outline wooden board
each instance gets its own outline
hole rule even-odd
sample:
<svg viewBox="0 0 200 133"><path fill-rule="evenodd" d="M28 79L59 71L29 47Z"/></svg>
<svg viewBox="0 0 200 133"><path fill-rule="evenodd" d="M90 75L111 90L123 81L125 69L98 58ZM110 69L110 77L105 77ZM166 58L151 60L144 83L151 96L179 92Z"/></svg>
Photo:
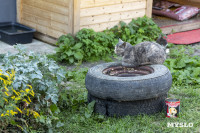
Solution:
<svg viewBox="0 0 200 133"><path fill-rule="evenodd" d="M23 3L23 12L37 16L43 18L49 19L49 21L56 21L62 23L67 24L69 19L68 16L69 15L64 15L57 13L53 12L38 8L39 7L34 7Z"/></svg>
<svg viewBox="0 0 200 133"><path fill-rule="evenodd" d="M95 14L95 16L104 14L117 13L122 12L135 10L139 9L143 9L146 8L146 0L139 0L141 1L137 1L133 3L125 3L121 4L123 3L112 5L103 6L97 7L87 8L81 9L80 14L81 17L94 16Z"/></svg>
<svg viewBox="0 0 200 133"><path fill-rule="evenodd" d="M102 15L90 17L84 17L80 19L80 24L81 26L85 25L89 25L103 23L107 22L118 21L118 22L126 19L130 19L144 16L145 14L145 9L139 9L141 10L136 10L124 12L115 13Z"/></svg>
<svg viewBox="0 0 200 133"><path fill-rule="evenodd" d="M140 0L81 0L81 9L85 8L96 7L102 6L113 5L123 3L125 3L136 2Z"/></svg>
<svg viewBox="0 0 200 133"><path fill-rule="evenodd" d="M68 24L65 24L54 21L49 21L49 19L44 18L40 17L25 13L23 13L23 19L29 21L39 24L43 26L51 28L55 30L60 31L64 33L68 33L68 26L69 28Z"/></svg>
<svg viewBox="0 0 200 133"><path fill-rule="evenodd" d="M39 32L47 36L55 38L59 38L62 34L72 33L73 13L72 15L73 9L74 8L68 5L73 3L73 0L25 0L21 0L17 3L18 7L20 4L21 9L20 10L18 9L20 13L18 22L20 22L25 25L26 25L35 29Z"/></svg>
<svg viewBox="0 0 200 133"><path fill-rule="evenodd" d="M111 0L81 0L80 13L80 29L85 28L91 28L95 30L96 31L101 31L106 29L111 28L116 25L121 21L125 21L130 22L133 18L142 17L147 13L147 10L151 12L151 8L147 8L147 2L151 4L152 0ZM151 17L151 13L150 12L148 16Z"/></svg>
<svg viewBox="0 0 200 133"><path fill-rule="evenodd" d="M30 6L39 8L44 10L47 11L53 12L65 15L68 14L69 14L69 10L67 9L70 9L60 5L57 5L53 3L46 2L42 0L24 0L23 4L29 5Z"/></svg>
<svg viewBox="0 0 200 133"><path fill-rule="evenodd" d="M193 6L200 7L200 0L167 0L169 1L181 4L185 5L189 5Z"/></svg>
<svg viewBox="0 0 200 133"><path fill-rule="evenodd" d="M17 0L17 22L21 22L21 19L22 15L21 17L22 11L22 0Z"/></svg>
<svg viewBox="0 0 200 133"><path fill-rule="evenodd" d="M37 33L34 33L34 37L40 40L53 45L56 45L57 39L47 35L43 34L39 32L35 32Z"/></svg>
<svg viewBox="0 0 200 133"><path fill-rule="evenodd" d="M97 31L101 31L112 27L117 24L121 21L130 22L133 18L142 17L146 14L147 16L151 17L151 6L152 0L17 0L18 16L18 21L30 27L35 28L39 32L47 37L51 37L56 38L64 34L70 33L74 34L82 28L92 28Z"/></svg>
<svg viewBox="0 0 200 133"><path fill-rule="evenodd" d="M43 1L45 1L47 3L51 3L55 5L58 5L67 7L72 6L70 4L70 0L42 0ZM41 0L37 0L40 1L42 1ZM27 1L28 1L29 0L27 0Z"/></svg>
<svg viewBox="0 0 200 133"><path fill-rule="evenodd" d="M146 9L146 16L150 18L152 17L152 10L153 0L147 0Z"/></svg>
<svg viewBox="0 0 200 133"><path fill-rule="evenodd" d="M74 18L73 23L73 34L74 34L80 30L80 8L81 0L74 0L74 6L73 4L74 7L73 20Z"/></svg>
<svg viewBox="0 0 200 133"><path fill-rule="evenodd" d="M191 30L198 29L200 28L200 21L197 21L195 22L183 24L171 25L165 27L161 27L161 29L164 34L168 34L180 32Z"/></svg>
<svg viewBox="0 0 200 133"><path fill-rule="evenodd" d="M80 27L81 29L84 28L94 29L96 31L102 31L102 29L106 30L104 29L109 29L113 27L114 25L118 25L119 23L119 21L112 21L114 22L109 22L97 24L84 26ZM131 21L132 19L128 19L126 20L122 20L126 23L132 22Z"/></svg>
<svg viewBox="0 0 200 133"><path fill-rule="evenodd" d="M63 36L63 32L58 31L42 25L35 23L33 23L33 22L22 19L23 20L21 20L23 24L35 29L39 32L44 33L42 34L48 35L55 38L59 38L62 34Z"/></svg>

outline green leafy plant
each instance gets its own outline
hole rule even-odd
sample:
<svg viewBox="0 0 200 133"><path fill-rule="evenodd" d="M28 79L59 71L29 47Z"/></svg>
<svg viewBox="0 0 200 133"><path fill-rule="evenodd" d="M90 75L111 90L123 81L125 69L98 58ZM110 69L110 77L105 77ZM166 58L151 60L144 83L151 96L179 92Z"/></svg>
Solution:
<svg viewBox="0 0 200 133"><path fill-rule="evenodd" d="M19 91L16 91L15 88L12 87L13 81L15 77L15 73L14 70L11 70L11 73L7 72L6 74L2 73L1 68L0 70L0 129L1 127L0 131L3 132L7 132L8 130L9 124L10 124L19 128L20 130L25 131L24 129L27 128L25 129L29 128L30 123L34 121L31 116L31 115L34 116L35 119L37 119L41 116L35 111L34 106L32 100L35 95L34 90L33 92L32 86L28 85L27 84L27 88L25 90L19 89Z"/></svg>
<svg viewBox="0 0 200 133"><path fill-rule="evenodd" d="M120 22L120 24L110 29L106 30L102 32L95 32L94 30L90 29L83 29L78 32L74 37L70 34L61 36L56 44L60 47L56 49L56 54L55 56L56 60L63 62L68 62L66 63L73 64L78 62L87 61L94 61L103 59L106 60L110 61L111 60L110 56L114 56L114 47L117 43L119 38L132 44L133 45L145 41L155 41L159 35L162 35L161 29L154 23L152 19L145 17L141 18L139 18L136 20L133 19L129 24L123 23L125 22Z"/></svg>
<svg viewBox="0 0 200 133"><path fill-rule="evenodd" d="M59 44L59 48L56 49L57 54L58 58L57 57L58 61L63 61L63 60L67 61L71 64L72 64L77 61L81 61L83 59L84 53L84 52L82 48L83 44L79 43L76 43L74 38L70 35L65 35L61 36L58 40L57 44Z"/></svg>
<svg viewBox="0 0 200 133"><path fill-rule="evenodd" d="M87 102L87 91L86 93L85 89L79 90L81 89L74 89L66 90L68 89L64 89L60 91L60 99L58 104L60 109L61 109L61 111L68 109L69 109L76 112L78 109L79 111L79 106L81 105L85 105Z"/></svg>
<svg viewBox="0 0 200 133"><path fill-rule="evenodd" d="M20 46L22 45L17 45L16 48L18 49L19 53L12 55L8 54L4 56L3 61L2 67L3 71L8 71L15 70L15 78L13 82L13 88L17 91L26 89L27 84L30 84L34 89L35 95L36 95L34 99L33 98L34 104L34 108L36 111L40 111L41 117L39 122L40 122L38 126L42 123L42 124L46 125L49 130L51 129L54 124L55 126L57 122L59 122L55 115L59 111L55 111L56 105L58 101L59 97L59 92L61 87L61 83L65 81L65 77L66 71L58 66L55 61L49 59L44 55L36 54L32 52L28 53ZM45 122L44 120L43 118L45 118Z"/></svg>
<svg viewBox="0 0 200 133"><path fill-rule="evenodd" d="M163 35L161 29L155 23L153 20L145 16L145 17L134 19L129 23L127 25L125 22L121 21L120 24L110 29L116 36L116 38L120 38L125 41L128 42L133 45L140 43L144 41L155 41L158 37L159 35Z"/></svg>
<svg viewBox="0 0 200 133"><path fill-rule="evenodd" d="M76 37L77 41L78 42L83 45L83 49L85 53L84 54L84 61L96 60L101 59L105 59L103 58L107 57L112 54L114 49L114 45L116 44L117 40L116 38L115 40L115 35L111 32L106 31L102 32L95 32L94 30L90 29L82 29L77 33L75 37Z"/></svg>
<svg viewBox="0 0 200 133"><path fill-rule="evenodd" d="M113 53L112 50L117 41L117 40L113 38L115 37L113 33L111 32L95 32L94 30L90 29L82 29L77 33L75 37L73 37L70 35L64 35L60 37L57 43L59 46L60 47L56 49L56 56L58 61L65 61L69 63L69 64L73 64L78 62L87 61L92 61L107 58Z"/></svg>
<svg viewBox="0 0 200 133"><path fill-rule="evenodd" d="M188 50L185 49L190 47L179 46L181 47L176 46L176 48L171 49L170 56L171 57L167 59L164 64L169 68L171 73L172 73L173 79L174 82L179 85L185 85L189 84L196 85L200 85L200 57L198 56L191 56L192 52L192 49L188 49Z"/></svg>
<svg viewBox="0 0 200 133"><path fill-rule="evenodd" d="M75 68L69 71L67 71L66 76L67 80L70 81L77 82L83 84L85 84L85 77L88 71L88 68L87 67L83 68L82 68L76 67L78 68Z"/></svg>

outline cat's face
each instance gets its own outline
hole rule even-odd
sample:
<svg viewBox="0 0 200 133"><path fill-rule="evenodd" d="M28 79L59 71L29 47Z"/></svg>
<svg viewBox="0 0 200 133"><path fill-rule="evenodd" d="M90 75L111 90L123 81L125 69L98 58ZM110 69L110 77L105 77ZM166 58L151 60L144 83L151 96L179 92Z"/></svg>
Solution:
<svg viewBox="0 0 200 133"><path fill-rule="evenodd" d="M115 48L114 52L119 56L123 56L125 51L126 43L127 42L123 42L120 38L119 41L115 46Z"/></svg>

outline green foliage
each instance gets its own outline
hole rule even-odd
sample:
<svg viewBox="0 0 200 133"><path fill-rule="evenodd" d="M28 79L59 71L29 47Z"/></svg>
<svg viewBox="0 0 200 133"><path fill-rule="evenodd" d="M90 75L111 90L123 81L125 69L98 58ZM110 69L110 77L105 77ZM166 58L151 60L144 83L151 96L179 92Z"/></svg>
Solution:
<svg viewBox="0 0 200 133"><path fill-rule="evenodd" d="M56 49L57 54L56 54L58 61L66 61L70 63L71 64L75 63L73 62L81 61L83 58L84 52L82 48L83 45L80 43L76 43L74 38L72 36L68 35L64 35L60 37L57 43L58 45L59 43L59 48Z"/></svg>
<svg viewBox="0 0 200 133"><path fill-rule="evenodd" d="M83 49L85 53L84 54L84 61L92 60L103 59L109 55L111 55L113 53L113 49L115 45L118 40L116 38L115 40L115 35L111 32L106 31L104 32L95 32L94 30L90 29L82 29L76 34L77 42L81 43L83 45Z"/></svg>
<svg viewBox="0 0 200 133"><path fill-rule="evenodd" d="M94 110L95 102L96 101L92 101L92 102L88 104L86 109L85 110L85 116L86 118L90 118L91 117Z"/></svg>
<svg viewBox="0 0 200 133"><path fill-rule="evenodd" d="M119 26L116 26L110 29L106 30L102 32L95 32L94 30L90 29L83 29L78 32L74 37L70 34L61 36L56 44L60 46L56 50L56 54L55 56L58 61L65 62L72 64L79 62L86 61L94 61L98 60L105 59L110 61L112 59L108 57L115 55L114 54L114 47L117 43L119 38L130 43L134 45L141 42L146 41L155 41L160 34L162 34L162 33L159 27L154 23L152 19L146 17L140 18L136 20L133 19L129 24L123 23L125 22L120 22Z"/></svg>
<svg viewBox="0 0 200 133"><path fill-rule="evenodd" d="M171 73L172 73L173 78L173 82L177 83L176 84L182 85L186 84L184 85L190 84L195 85L200 84L200 57L198 56L193 56L189 55L192 54L192 49L188 49L190 47L179 46L178 48L178 45L175 49L175 47L171 49L170 56L171 57L167 59L164 64L169 68ZM188 50L184 50L187 48Z"/></svg>
<svg viewBox="0 0 200 133"><path fill-rule="evenodd" d="M57 43L59 46L60 47L56 49L56 56L59 62L60 61L65 61L69 63L69 64L73 64L78 62L87 61L92 61L100 59L108 58L113 52L112 51L117 41L114 37L114 34L111 32L94 32L94 30L90 29L82 29L77 33L75 37L73 37L70 35L64 35L60 37Z"/></svg>
<svg viewBox="0 0 200 133"><path fill-rule="evenodd" d="M15 77L15 73L14 70L11 70L11 73L7 72L6 74L2 73L1 68L0 71L0 131L3 132L8 132L8 128L10 124L11 125L14 127L18 127L18 130L26 131L23 129L29 128L30 123L34 121L35 119L39 119L40 115L35 111L33 102L32 101L32 100L35 95L34 90L33 92L32 86L28 85L25 91L21 89L18 90L20 91L16 91L14 87L13 89L13 81Z"/></svg>
<svg viewBox="0 0 200 133"><path fill-rule="evenodd" d="M112 117L105 117L101 115L96 114L92 114L88 119L85 115L88 108L89 110L88 104L84 103L87 101L87 90L83 89L69 90L67 94L73 97L73 103L71 102L70 106L66 107L59 115L59 117L65 125L57 130L57 132L73 132L77 133L81 132L86 133L86 132L93 133L138 133L138 132L147 133L159 132L165 133L174 132L178 133L189 132L199 132L200 128L200 119L198 119L200 116L199 109L200 105L200 101L199 97L200 95L200 91L199 87L195 86L173 86L168 94L168 97L181 99L181 110L180 117L176 119L172 119L166 118L164 110L163 112L150 115L127 116L118 118ZM188 123L192 123L195 125L191 128L167 127L167 122L174 123L178 122L183 123L183 122Z"/></svg>
<svg viewBox="0 0 200 133"><path fill-rule="evenodd" d="M85 89L72 89L68 90L66 89L62 89L60 92L60 99L58 105L62 112L63 111L67 109L70 109L71 111L76 112L78 109L79 111L79 106L82 105L86 105L87 99L87 91L86 93Z"/></svg>
<svg viewBox="0 0 200 133"><path fill-rule="evenodd" d="M88 68L87 67L83 68L81 68L77 67L77 68L72 69L74 70L67 71L66 76L67 80L70 81L76 82L84 84L85 82L85 77L88 71Z"/></svg>
<svg viewBox="0 0 200 133"><path fill-rule="evenodd" d="M146 17L141 18L137 18L137 20L134 20L134 19L129 23L127 24L122 21L120 22L119 26L116 26L111 29L111 30L116 36L116 38L120 38L124 41L128 42L133 45L140 43L144 41L155 41L158 37L158 36L162 34L161 29L155 24L153 20L145 16Z"/></svg>
<svg viewBox="0 0 200 133"><path fill-rule="evenodd" d="M53 115L56 115L55 107L58 101L59 97L59 91L61 87L61 83L65 81L65 77L66 71L58 66L55 62L55 61L49 59L44 55L36 54L32 52L28 53L26 53L26 52L21 45L17 45L16 48L18 49L19 53L12 55L8 54L4 56L3 61L3 71L6 71L15 70L15 78L13 82L13 88L17 91L26 89L27 84L29 84L33 87L36 97L35 95L34 104L34 109L36 109L36 111L40 111L41 117L41 119L38 124L43 124L50 130L53 125L56 125L55 121L58 122L56 117ZM42 119L43 118L45 118L45 121ZM40 123L43 122L44 121L44 123Z"/></svg>

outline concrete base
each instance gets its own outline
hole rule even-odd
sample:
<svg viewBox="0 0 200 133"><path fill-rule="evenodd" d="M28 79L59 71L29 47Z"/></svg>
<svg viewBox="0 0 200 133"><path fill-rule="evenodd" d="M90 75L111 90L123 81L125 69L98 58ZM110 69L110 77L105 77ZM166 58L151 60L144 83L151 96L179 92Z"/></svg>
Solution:
<svg viewBox="0 0 200 133"><path fill-rule="evenodd" d="M35 39L33 39L33 42L28 44L22 44L27 50L28 51L32 51L36 53L40 53L44 54L46 53L50 54L55 53L55 49L56 47L40 41ZM7 44L1 41L0 42L0 54L7 54L5 53L10 52L12 54L16 54L18 52L14 47L14 46Z"/></svg>

